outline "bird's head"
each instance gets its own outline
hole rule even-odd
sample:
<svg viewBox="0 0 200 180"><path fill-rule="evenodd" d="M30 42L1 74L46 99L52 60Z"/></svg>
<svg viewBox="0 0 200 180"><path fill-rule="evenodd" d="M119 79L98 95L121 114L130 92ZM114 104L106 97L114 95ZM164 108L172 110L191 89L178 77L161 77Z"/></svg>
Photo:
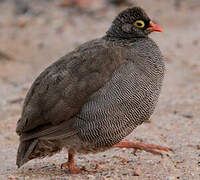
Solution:
<svg viewBox="0 0 200 180"><path fill-rule="evenodd" d="M162 30L159 26L154 24L142 8L138 7L132 7L134 8L129 8L121 12L114 20L110 28L107 33L108 36L116 37L121 38L128 38L141 37L145 37L149 34L154 31L162 32Z"/></svg>

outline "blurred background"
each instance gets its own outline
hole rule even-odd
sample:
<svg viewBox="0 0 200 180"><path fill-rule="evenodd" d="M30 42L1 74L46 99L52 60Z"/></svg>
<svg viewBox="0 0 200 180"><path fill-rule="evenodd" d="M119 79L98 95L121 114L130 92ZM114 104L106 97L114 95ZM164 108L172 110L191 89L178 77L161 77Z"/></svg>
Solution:
<svg viewBox="0 0 200 180"><path fill-rule="evenodd" d="M173 179L195 180L200 179L200 0L126 0L0 0L0 147L0 179L47 179L51 178L84 179L132 179L133 176L138 176L138 179L163 179L175 180ZM139 152L137 157L131 154L132 150L120 150L116 149L95 155L90 155L77 157L77 161L79 165L86 165L86 168L91 169L96 162L100 163L105 169L100 171L94 175L85 175L71 176L60 169L59 164L66 160L66 156L63 151L61 154L42 160L34 160L18 170L15 165L16 151L18 143L18 138L15 132L16 123L20 115L24 98L33 81L44 68L79 45L89 40L102 37L108 29L115 16L122 10L131 6L139 6L143 7L151 18L164 29L164 33L152 33L151 37L156 41L164 55L167 69L162 92L156 111L149 122L137 128L127 139L164 145L174 149L174 153L170 153L162 158L155 156L145 152ZM126 164L122 163L127 160Z"/></svg>

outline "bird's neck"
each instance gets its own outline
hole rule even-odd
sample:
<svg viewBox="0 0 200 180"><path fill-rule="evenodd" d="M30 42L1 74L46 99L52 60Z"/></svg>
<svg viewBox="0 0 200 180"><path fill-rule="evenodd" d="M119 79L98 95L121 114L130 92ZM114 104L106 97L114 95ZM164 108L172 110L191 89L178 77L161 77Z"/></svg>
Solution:
<svg viewBox="0 0 200 180"><path fill-rule="evenodd" d="M135 37L127 38L116 36L111 36L110 34L106 34L103 38L104 39L107 41L115 42L116 43L125 45L126 44L132 43L137 41L141 38Z"/></svg>

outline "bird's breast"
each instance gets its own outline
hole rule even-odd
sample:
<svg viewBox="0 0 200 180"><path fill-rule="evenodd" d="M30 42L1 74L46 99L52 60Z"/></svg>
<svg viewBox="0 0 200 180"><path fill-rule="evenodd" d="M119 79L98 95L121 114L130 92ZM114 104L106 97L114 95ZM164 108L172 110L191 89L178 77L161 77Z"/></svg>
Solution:
<svg viewBox="0 0 200 180"><path fill-rule="evenodd" d="M80 113L76 117L74 126L78 130L80 138L84 141L91 142L95 146L100 147L107 146L111 146L120 141L126 136L132 132L134 128L135 128L144 121L148 119L153 112L155 105L157 101L160 90L160 85L155 83L148 77L131 63L126 62L128 63L124 64L114 72L111 79L98 91L91 96L88 101L83 107Z"/></svg>

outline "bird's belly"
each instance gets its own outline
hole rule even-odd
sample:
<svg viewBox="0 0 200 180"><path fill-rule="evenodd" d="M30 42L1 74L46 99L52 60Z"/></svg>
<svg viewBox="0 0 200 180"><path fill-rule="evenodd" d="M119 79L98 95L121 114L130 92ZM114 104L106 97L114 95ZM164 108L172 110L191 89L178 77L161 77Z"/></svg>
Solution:
<svg viewBox="0 0 200 180"><path fill-rule="evenodd" d="M78 130L78 135L82 141L92 144L94 148L105 148L110 147L119 142L126 136L132 132L136 127L144 121L148 120L154 109L158 98L159 90L155 85L151 84L151 80L147 78L147 77L137 73L130 67L125 66L121 69L115 72L112 78L106 85L93 95L83 107L80 113L76 116L76 120L74 125L76 130Z"/></svg>

